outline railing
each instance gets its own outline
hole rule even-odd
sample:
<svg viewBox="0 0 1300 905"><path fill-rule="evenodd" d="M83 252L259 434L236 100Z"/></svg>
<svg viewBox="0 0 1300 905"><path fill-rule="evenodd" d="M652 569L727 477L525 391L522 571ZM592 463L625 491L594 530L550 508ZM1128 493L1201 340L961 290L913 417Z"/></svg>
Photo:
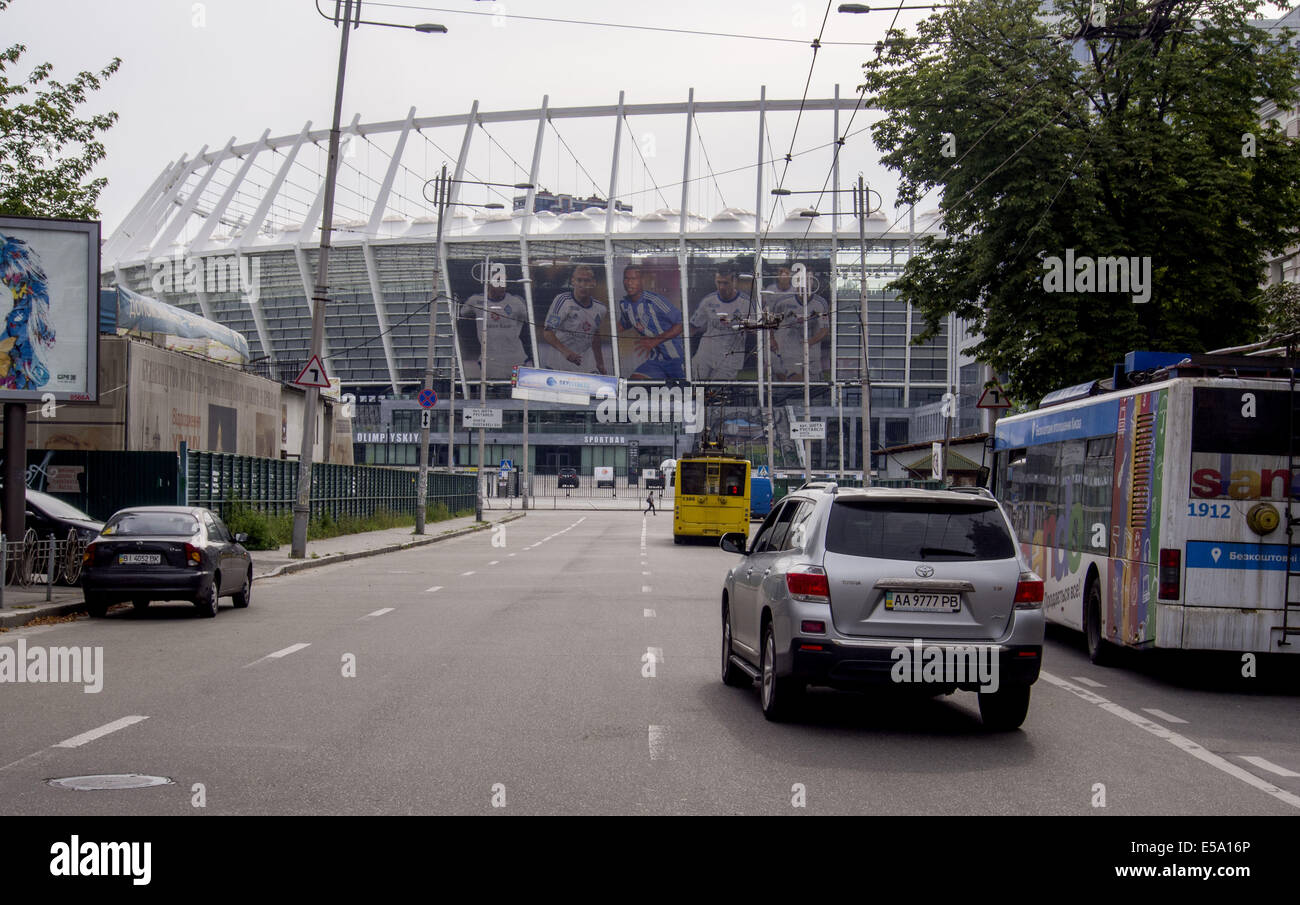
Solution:
<svg viewBox="0 0 1300 905"><path fill-rule="evenodd" d="M224 518L233 499L241 501L268 514L289 514L296 502L298 469L297 461L190 450L187 465L187 504L212 509ZM381 510L414 515L417 505L417 472L378 466L312 463L311 518L368 517ZM474 508L475 500L473 476L430 472L428 479L428 505L444 504L452 512Z"/></svg>
<svg viewBox="0 0 1300 905"><path fill-rule="evenodd" d="M52 534L42 540L33 529L28 529L22 539L11 541L0 534L0 606L3 606L3 586L27 588L35 584L44 584L46 591L46 600L50 599L55 583L74 585L80 580L83 554L87 544L71 529L62 541Z"/></svg>

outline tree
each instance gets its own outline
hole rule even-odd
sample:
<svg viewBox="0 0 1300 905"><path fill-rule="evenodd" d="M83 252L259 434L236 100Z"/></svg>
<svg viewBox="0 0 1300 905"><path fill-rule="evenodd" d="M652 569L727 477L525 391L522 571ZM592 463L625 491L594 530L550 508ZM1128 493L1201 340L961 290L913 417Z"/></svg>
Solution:
<svg viewBox="0 0 1300 905"><path fill-rule="evenodd" d="M105 157L105 150L98 137L115 123L119 115L113 112L83 118L77 117L77 108L117 70L121 61L117 57L97 73L82 71L70 82L64 83L51 79L52 67L48 62L37 65L25 79L11 81L9 74L27 48L22 44L15 44L0 52L0 215L98 219L97 199L108 180L101 178L85 181L92 168ZM6 10L11 0L0 0L0 14Z"/></svg>
<svg viewBox="0 0 1300 905"><path fill-rule="evenodd" d="M949 6L921 23L913 37L894 31L864 69L870 100L886 114L872 129L884 163L900 173L900 204L917 202L937 188L944 237L924 241L893 287L925 317L926 331L917 341L933 337L950 311L973 322L980 337L973 354L1008 376L1011 396L1034 401L1047 391L1104 375L1130 349L1201 352L1253 339L1263 312L1259 291L1266 255L1293 244L1300 229L1300 148L1271 122L1261 126L1259 111L1266 100L1285 110L1297 103L1299 53L1282 35L1250 25L1259 0L1108 0L1091 5L1083 0L1057 0L1054 17L1040 17L1040 0L971 0ZM1103 271L1108 289L1125 277L1117 258L1126 259L1128 282L1123 291L1097 292ZM1069 262L1080 284L1061 278ZM1149 286L1139 285L1149 263Z"/></svg>

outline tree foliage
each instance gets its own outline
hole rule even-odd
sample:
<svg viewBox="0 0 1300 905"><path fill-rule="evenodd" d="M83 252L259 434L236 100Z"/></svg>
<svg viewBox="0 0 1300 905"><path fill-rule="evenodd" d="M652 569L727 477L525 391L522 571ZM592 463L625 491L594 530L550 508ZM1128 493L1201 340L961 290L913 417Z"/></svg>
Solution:
<svg viewBox="0 0 1300 905"><path fill-rule="evenodd" d="M928 339L951 311L973 322L981 337L974 354L1009 377L1011 395L1029 401L1052 389L1104 375L1131 348L1194 352L1254 339L1263 314L1259 291L1266 256L1293 244L1300 229L1300 146L1259 115L1267 101L1284 111L1297 103L1299 54L1283 34L1249 24L1264 4L1255 0L1105 0L1105 26L1084 0L1056 0L1054 17L1040 14L1040 0L971 0L949 6L921 23L912 37L893 31L876 59L864 65L867 97L885 114L872 130L885 164L900 173L900 203L918 202L933 191L945 237L924 241L893 287L926 318ZM1150 301L1134 303L1135 292L1051 292L1044 283L1052 257L1063 259L1068 249L1078 257L1150 258Z"/></svg>
<svg viewBox="0 0 1300 905"><path fill-rule="evenodd" d="M52 65L41 62L24 78L10 78L27 47L16 43L0 51L0 215L98 219L97 199L108 180L101 178L86 181L91 170L106 154L98 137L115 123L118 115L114 112L80 118L76 110L121 65L117 57L97 73L82 70L70 83L51 79ZM0 0L0 14L9 6L9 0Z"/></svg>

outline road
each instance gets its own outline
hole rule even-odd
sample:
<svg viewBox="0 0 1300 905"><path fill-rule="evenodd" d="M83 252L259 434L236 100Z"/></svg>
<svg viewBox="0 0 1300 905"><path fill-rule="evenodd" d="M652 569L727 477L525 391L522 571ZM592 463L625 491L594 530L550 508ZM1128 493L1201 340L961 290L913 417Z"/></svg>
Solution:
<svg viewBox="0 0 1300 905"><path fill-rule="evenodd" d="M497 531L257 582L250 609L223 608L215 620L198 619L189 605L178 603L0 634L0 645L103 646L103 688L88 694L77 684L0 684L6 732L0 734L0 813L63 815L216 813L223 814L605 814L1039 814L1300 815L1300 738L1294 683L1234 678L1228 663L1222 680L1182 668L1169 673L1144 660L1109 669L1091 666L1074 636L1052 634L1024 729L1004 735L983 732L972 693L929 699L813 691L796 721L776 725L762 719L755 690L730 689L719 681L719 587L732 556L712 547L674 547L670 517L623 512L536 512ZM147 789L82 792L50 788L49 777L140 772L173 782Z"/></svg>

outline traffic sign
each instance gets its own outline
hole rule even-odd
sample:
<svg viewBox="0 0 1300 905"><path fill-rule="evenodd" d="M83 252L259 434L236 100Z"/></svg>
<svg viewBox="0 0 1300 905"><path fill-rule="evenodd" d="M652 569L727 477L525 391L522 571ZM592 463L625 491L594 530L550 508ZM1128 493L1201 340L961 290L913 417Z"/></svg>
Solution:
<svg viewBox="0 0 1300 905"><path fill-rule="evenodd" d="M462 410L463 426L467 428L502 428L502 410L486 408L467 408Z"/></svg>
<svg viewBox="0 0 1300 905"><path fill-rule="evenodd" d="M421 429L428 429L431 425L431 412L428 408L421 410Z"/></svg>
<svg viewBox="0 0 1300 905"><path fill-rule="evenodd" d="M765 466L760 466L756 474L757 477L764 478L769 478L769 472L767 466L763 465Z"/></svg>
<svg viewBox="0 0 1300 905"><path fill-rule="evenodd" d="M325 369L318 356L314 354L293 382L294 385L304 388L314 387L328 389L331 385Z"/></svg>
<svg viewBox="0 0 1300 905"><path fill-rule="evenodd" d="M513 469L513 464L512 460L506 459L502 459L500 465L500 470L507 471Z"/></svg>
<svg viewBox="0 0 1300 905"><path fill-rule="evenodd" d="M825 440L825 421L792 421L790 424L791 440Z"/></svg>
<svg viewBox="0 0 1300 905"><path fill-rule="evenodd" d="M985 388L977 403L977 408L988 409L1008 409L1012 407L1002 387L997 383Z"/></svg>
<svg viewBox="0 0 1300 905"><path fill-rule="evenodd" d="M420 406L426 409L433 408L436 404L438 398L436 392L432 389L422 389L419 393L417 398Z"/></svg>

